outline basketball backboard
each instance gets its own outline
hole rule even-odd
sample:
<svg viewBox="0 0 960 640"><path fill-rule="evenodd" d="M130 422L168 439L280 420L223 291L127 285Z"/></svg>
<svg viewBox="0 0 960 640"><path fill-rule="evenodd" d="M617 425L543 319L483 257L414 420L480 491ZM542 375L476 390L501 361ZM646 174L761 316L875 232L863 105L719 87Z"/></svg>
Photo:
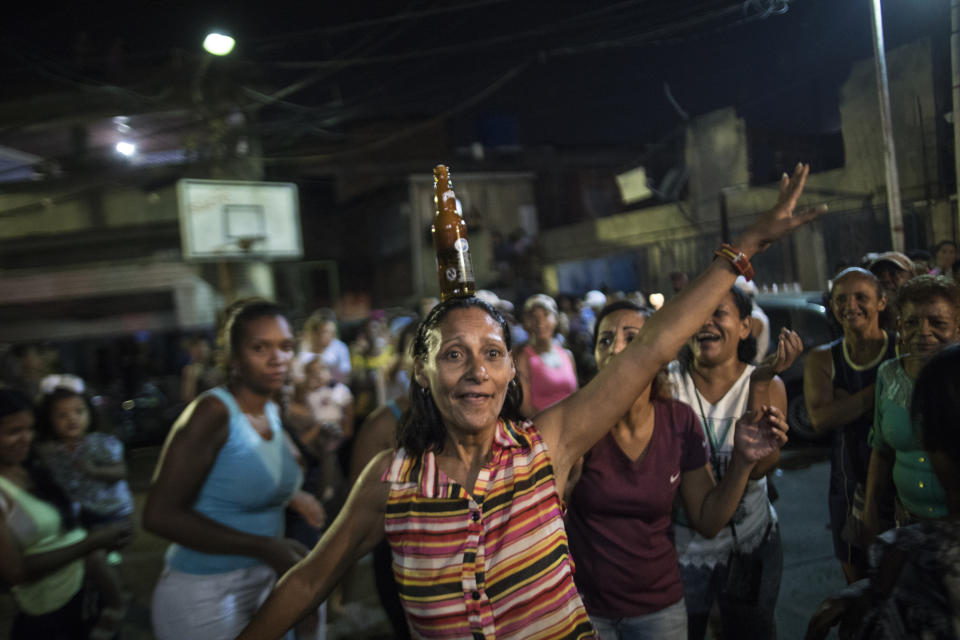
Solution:
<svg viewBox="0 0 960 640"><path fill-rule="evenodd" d="M255 259L259 260L298 259L303 256L299 211L298 192L295 184L284 183L182 179L177 185L183 259L189 261Z"/></svg>

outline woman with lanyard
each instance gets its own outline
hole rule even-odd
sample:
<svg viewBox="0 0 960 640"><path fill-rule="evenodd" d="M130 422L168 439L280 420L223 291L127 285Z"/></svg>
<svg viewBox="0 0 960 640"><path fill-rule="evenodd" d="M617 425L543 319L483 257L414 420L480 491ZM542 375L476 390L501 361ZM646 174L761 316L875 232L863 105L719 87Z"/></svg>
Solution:
<svg viewBox="0 0 960 640"><path fill-rule="evenodd" d="M722 529L735 511L754 466L785 443L786 434L758 430L754 414L748 414L736 422L732 460L727 472L717 484L711 471L704 435L694 411L686 404L673 399L664 369L611 429L585 456L581 472L571 494L566 520L571 552L577 565L576 582L588 613L603 640L638 640L644 638L684 640L688 637L682 580L674 544L671 516L675 495L681 498L692 527L707 539ZM637 336L652 311L625 300L609 304L598 314L593 351L600 371ZM785 369L799 352L795 334L782 333L775 368Z"/></svg>
<svg viewBox="0 0 960 640"><path fill-rule="evenodd" d="M843 328L843 337L813 350L807 356L804 367L804 394L812 426L819 432L832 432L831 469L828 503L835 555L840 562L848 584L865 577L868 566L865 549L861 547L854 522L862 517L862 508L871 452L868 437L873 424L876 376L881 363L896 356L896 338L880 327L880 314L888 306L881 284L873 273L853 266L842 271L834 278L830 299L831 310ZM886 520L892 515L888 506L882 514Z"/></svg>
<svg viewBox="0 0 960 640"><path fill-rule="evenodd" d="M340 515L308 557L286 575L239 639L275 638L324 599L348 567L385 537L391 546L401 599L414 635L429 638L487 638L537 640L596 637L574 585L560 503L570 470L625 412L730 288L739 272L752 273L748 257L818 213L792 214L809 168L799 164L792 180L783 179L778 203L747 230L735 248L724 245L706 272L646 323L632 344L586 386L526 423L519 421L520 392L506 323L496 310L476 298L451 298L437 306L420 325L415 343L414 384L411 389L411 409L400 426L398 450L381 452L366 466ZM782 412L771 407L761 418L761 429L782 430Z"/></svg>
<svg viewBox="0 0 960 640"><path fill-rule="evenodd" d="M719 606L724 637L776 638L774 611L779 589L783 557L775 511L768 498L766 475L779 461L779 447L754 465L739 505L729 523L710 540L697 532L681 512L677 511L676 542L683 579L690 638L699 639L705 635L710 611L715 600ZM752 407L771 405L781 411L786 411L786 395L783 383L775 374L783 370L782 366L755 367L756 342L751 333L751 300L741 291L733 286L722 298L710 317L691 338L680 359L669 366L670 376L677 399L691 406L703 425L714 475L722 479L732 468L736 421ZM802 351L802 343L796 333L784 331L780 334L778 353L788 349L793 356Z"/></svg>

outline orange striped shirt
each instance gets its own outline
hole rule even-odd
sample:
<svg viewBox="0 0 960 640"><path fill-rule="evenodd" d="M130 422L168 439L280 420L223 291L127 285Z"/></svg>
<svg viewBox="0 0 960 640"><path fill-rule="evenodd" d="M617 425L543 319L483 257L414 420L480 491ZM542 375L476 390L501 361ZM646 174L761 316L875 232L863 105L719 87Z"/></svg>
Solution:
<svg viewBox="0 0 960 640"><path fill-rule="evenodd" d="M394 573L406 614L415 636L427 639L518 640L588 639L596 637L573 581L573 563L570 557L552 467L546 446L532 423L520 425L500 421L494 438L491 462L480 471L472 495L443 474L432 451L416 458L399 449L382 479L390 484L385 521L386 536L392 549Z"/></svg>

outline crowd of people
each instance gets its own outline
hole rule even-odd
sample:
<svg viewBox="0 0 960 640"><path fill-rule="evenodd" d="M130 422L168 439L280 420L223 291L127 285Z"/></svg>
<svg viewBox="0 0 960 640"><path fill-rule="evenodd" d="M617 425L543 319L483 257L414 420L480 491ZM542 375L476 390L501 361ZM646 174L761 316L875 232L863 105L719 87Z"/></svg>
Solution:
<svg viewBox="0 0 960 640"><path fill-rule="evenodd" d="M324 638L327 613L345 607L337 585L359 558L372 551L376 588L396 638L777 638L775 612L784 564L780 530L768 479L788 438L786 388L779 376L803 354L803 338L786 327L774 335L753 297L751 256L821 213L794 210L808 171L803 165L782 182L779 200L697 278L677 278L676 293L657 311L641 293L609 295L593 290L580 300L535 294L517 306L487 290L474 297L424 301L418 310L373 314L344 342L335 312L320 308L297 328L273 301L239 300L225 311L214 350L202 336L187 340L181 385L183 408L167 435L143 511L143 528L171 542L151 604L153 632L158 639ZM960 413L960 296L954 243L937 245L928 263L894 252L871 254L832 277L828 304L843 336L806 354L803 388L812 425L832 435L828 510L836 557L850 588L828 599L812 618L808 637L822 637L837 624L842 637L955 637L960 634L959 454L952 425ZM21 382L0 387L0 577L19 607L11 638L116 638L130 598L116 568L135 528L122 440L100 429L85 381L67 372L40 372L34 352L19 350Z"/></svg>

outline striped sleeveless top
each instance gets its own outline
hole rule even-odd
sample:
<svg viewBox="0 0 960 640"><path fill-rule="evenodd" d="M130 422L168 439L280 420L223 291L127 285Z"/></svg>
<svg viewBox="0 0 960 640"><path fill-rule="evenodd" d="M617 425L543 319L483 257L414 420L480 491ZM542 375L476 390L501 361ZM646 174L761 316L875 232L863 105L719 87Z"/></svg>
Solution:
<svg viewBox="0 0 960 640"><path fill-rule="evenodd" d="M415 458L400 449L381 479L391 485L385 515L385 533L392 551L394 573L406 614L415 636L428 639L515 640L579 639L596 638L576 588L551 461L546 447L532 423L517 424L501 421L495 434L490 463L480 471L472 495L440 471L433 451Z"/></svg>

